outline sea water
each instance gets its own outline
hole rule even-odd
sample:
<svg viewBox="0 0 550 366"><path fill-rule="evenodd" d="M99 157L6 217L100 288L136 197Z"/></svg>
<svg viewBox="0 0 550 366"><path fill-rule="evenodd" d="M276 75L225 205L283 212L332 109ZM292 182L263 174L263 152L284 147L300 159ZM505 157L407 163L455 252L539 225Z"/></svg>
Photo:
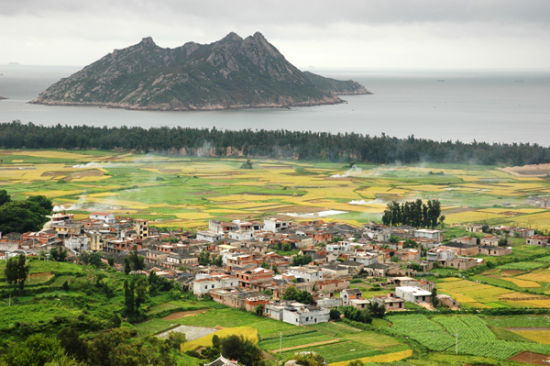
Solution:
<svg viewBox="0 0 550 366"><path fill-rule="evenodd" d="M373 95L343 96L344 104L282 109L259 109L193 112L135 111L97 107L57 106L32 105L28 103L51 84L79 69L75 67L47 67L9 65L0 67L0 95L10 99L0 101L0 123L16 120L46 125L63 124L85 124L99 126L140 126L145 127L172 126L227 129L279 129L321 131L336 133L354 132L372 135L384 134L401 138L411 136L440 140L447 140L499 142L528 142L550 146L550 72L486 72L394 71L318 72L324 75L344 79L352 79L364 84Z"/></svg>

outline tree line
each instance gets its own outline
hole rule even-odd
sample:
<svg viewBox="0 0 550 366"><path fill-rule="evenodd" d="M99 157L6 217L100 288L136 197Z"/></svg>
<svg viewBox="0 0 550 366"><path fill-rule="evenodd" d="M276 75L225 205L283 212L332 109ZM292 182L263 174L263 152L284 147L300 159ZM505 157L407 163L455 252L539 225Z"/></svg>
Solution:
<svg viewBox="0 0 550 366"><path fill-rule="evenodd" d="M333 134L324 132L276 130L255 130L247 129L235 131L226 130L173 127L146 128L125 126L119 127L69 126L65 125L45 126L15 121L0 124L0 147L10 149L18 148L53 149L120 149L141 152L174 153L195 156L221 156L234 155L250 157L260 157L307 160L319 160L373 163L415 163L425 161L444 163L475 163L485 165L503 164L516 165L544 163L550 162L550 147L527 143L515 143L511 144L478 142L466 143L458 141L437 141L413 137L398 138L385 135L373 136L356 133L343 133Z"/></svg>
<svg viewBox="0 0 550 366"><path fill-rule="evenodd" d="M445 216L441 216L441 208L439 200L428 200L425 204L420 198L415 201L409 201L401 203L401 204L395 201L388 203L382 218L383 225L407 225L415 227L429 227L433 228L444 221Z"/></svg>

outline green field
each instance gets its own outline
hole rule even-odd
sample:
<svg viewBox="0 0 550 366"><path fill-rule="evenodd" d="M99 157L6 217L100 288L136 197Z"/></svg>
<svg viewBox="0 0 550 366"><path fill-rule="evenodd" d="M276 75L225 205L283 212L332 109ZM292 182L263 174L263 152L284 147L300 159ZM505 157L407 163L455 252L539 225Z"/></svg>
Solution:
<svg viewBox="0 0 550 366"><path fill-rule="evenodd" d="M206 226L208 219L258 218L279 213L296 213L303 214L329 210L343 211L344 213L326 218L356 224L379 219L387 201L398 199L439 199L443 205L443 213L448 224L476 222L519 224L550 231L550 211L528 206L526 199L532 195L550 195L550 182L547 178L517 177L493 167L471 165L431 164L404 166L376 166L361 164L352 169L341 163L263 160L253 160L253 169L240 169L244 159L191 158L175 155L148 155L95 151L80 151L2 150L0 154L0 183L16 200L34 194L43 194L53 199L55 203L71 209L79 219L94 210L110 210L117 214L152 220L154 225L170 227L179 226L189 229L198 229Z"/></svg>
<svg viewBox="0 0 550 366"><path fill-rule="evenodd" d="M394 333L410 337L429 349L435 351L457 352L463 354L486 357L492 359L505 360L522 351L530 351L550 355L550 346L532 342L528 340L523 341L499 339L495 333L489 328L487 324L498 325L500 329L509 317L490 318L487 322L479 316L473 315L457 315L451 316L437 315L432 317L424 315L393 315L388 317L393 325L389 330ZM533 323L523 321L531 316L524 315L515 317L521 321L524 328ZM538 320L535 324L545 324L543 320ZM505 325L510 328L513 325Z"/></svg>

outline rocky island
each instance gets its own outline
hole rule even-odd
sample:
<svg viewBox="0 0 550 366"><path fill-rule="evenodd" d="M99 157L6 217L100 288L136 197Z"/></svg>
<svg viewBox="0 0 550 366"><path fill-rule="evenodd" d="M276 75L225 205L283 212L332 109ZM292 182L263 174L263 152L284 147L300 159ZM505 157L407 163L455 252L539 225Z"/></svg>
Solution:
<svg viewBox="0 0 550 366"><path fill-rule="evenodd" d="M338 95L370 94L361 84L350 80L344 81L327 78L308 72L302 72L292 64L258 32L244 39L233 32L220 40L209 44L190 42L174 49L158 47L149 36L137 44L120 50L116 50L72 75L53 84L30 103L53 105L91 105L140 110L212 110L301 106L342 103Z"/></svg>
<svg viewBox="0 0 550 366"><path fill-rule="evenodd" d="M4 100L8 98L1 96L0 95L0 100Z"/></svg>

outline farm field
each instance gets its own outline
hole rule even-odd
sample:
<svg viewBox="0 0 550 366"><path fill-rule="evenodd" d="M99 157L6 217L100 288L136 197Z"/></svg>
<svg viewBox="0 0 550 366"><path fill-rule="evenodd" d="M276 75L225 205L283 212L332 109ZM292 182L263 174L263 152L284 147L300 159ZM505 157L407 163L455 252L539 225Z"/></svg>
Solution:
<svg viewBox="0 0 550 366"><path fill-rule="evenodd" d="M80 151L2 150L0 154L0 186L17 199L36 194L42 194L52 198L57 205L75 213L77 218L84 217L91 211L108 210L118 215L149 219L152 225L190 229L203 229L210 218L225 219L244 219L287 214L298 220L321 216L325 220L337 220L356 225L380 218L388 201L420 198L441 200L447 224L477 222L520 224L542 230L550 230L550 211L530 206L527 198L538 195L550 195L550 181L543 177L518 177L494 167L469 165L429 164L406 166L393 165L377 166L361 164L352 168L343 163L263 160L253 159L253 169L241 169L244 159L191 158L173 155L144 155L114 152Z"/></svg>
<svg viewBox="0 0 550 366"><path fill-rule="evenodd" d="M522 292L526 292L533 294L550 295L550 264L547 260L547 257L540 257L530 261L525 261L513 262L501 265L477 275L471 277L471 279L485 284L497 286Z"/></svg>
<svg viewBox="0 0 550 366"><path fill-rule="evenodd" d="M495 332L490 325L495 323L495 318L488 321L477 315L438 315L430 317L425 315L392 315L387 318L394 324L389 329L393 333L410 337L432 351L455 353L482 357L495 360L506 360L522 352L532 352L550 356L550 348L541 337L541 333L534 333L532 339L520 336L514 339L501 339L496 334L503 334ZM522 321L528 315L516 316L516 321ZM497 319L502 319L501 323L506 321L506 317L498 317Z"/></svg>
<svg viewBox="0 0 550 366"><path fill-rule="evenodd" d="M444 294L448 294L457 300L463 307L484 308L512 307L545 308L550 308L550 297L542 294L521 292L512 290L494 285L453 277L441 279L437 282L438 292Z"/></svg>

